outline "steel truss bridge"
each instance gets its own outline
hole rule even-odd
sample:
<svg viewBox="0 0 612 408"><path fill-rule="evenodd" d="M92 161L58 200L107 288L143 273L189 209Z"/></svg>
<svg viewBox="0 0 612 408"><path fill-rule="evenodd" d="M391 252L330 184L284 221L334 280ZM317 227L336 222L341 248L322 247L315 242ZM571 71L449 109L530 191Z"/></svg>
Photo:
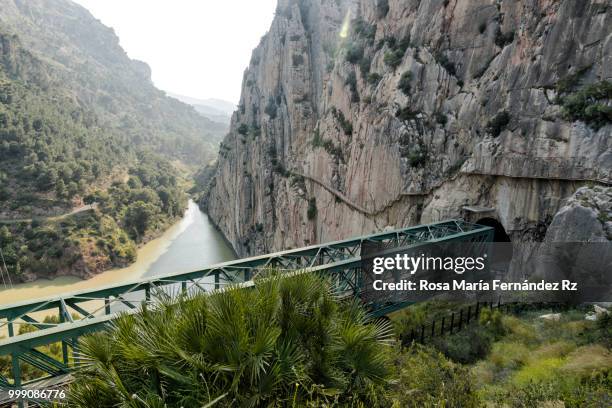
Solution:
<svg viewBox="0 0 612 408"><path fill-rule="evenodd" d="M322 274L330 278L337 293L343 296L361 297L364 281L361 269L361 248L364 243L375 243L388 248L408 248L419 245L452 241L478 244L493 241L493 228L458 220L451 220L370 235L222 263L201 270L184 273L176 273L109 286L97 289L14 304L0 308L0 333L8 333L8 337L0 341L0 406L2 406L2 391L25 388L41 388L50 384L57 387L70 379L70 371L79 365L79 337L102 330L121 313L137 313L142 305L170 292L210 292L231 285L251 286L256 284L253 280L261 271L273 268L282 271L293 271L300 270ZM380 316L405 307L406 304L390 302L365 305L375 315ZM24 365L30 365L29 370L44 373L42 378L24 380ZM19 328L26 324L30 330L26 333L19 334ZM2 359L8 362L8 367L2 372ZM51 353L50 348L55 348L56 353ZM61 359L54 358L61 353Z"/></svg>

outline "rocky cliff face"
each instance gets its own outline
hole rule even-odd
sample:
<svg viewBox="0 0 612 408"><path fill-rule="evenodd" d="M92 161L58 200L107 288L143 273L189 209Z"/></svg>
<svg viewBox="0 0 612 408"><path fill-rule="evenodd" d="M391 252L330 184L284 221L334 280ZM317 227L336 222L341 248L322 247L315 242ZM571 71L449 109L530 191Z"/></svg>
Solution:
<svg viewBox="0 0 612 408"><path fill-rule="evenodd" d="M612 6L609 0L572 1L414 0L280 0L273 24L254 52L244 78L240 109L233 115L230 133L222 143L219 160L204 205L241 256L337 239L378 230L460 216L474 219L485 215L500 221L513 239L538 239L564 200L585 182L612 183L611 95L612 61ZM464 212L465 205L486 208L481 216Z"/></svg>

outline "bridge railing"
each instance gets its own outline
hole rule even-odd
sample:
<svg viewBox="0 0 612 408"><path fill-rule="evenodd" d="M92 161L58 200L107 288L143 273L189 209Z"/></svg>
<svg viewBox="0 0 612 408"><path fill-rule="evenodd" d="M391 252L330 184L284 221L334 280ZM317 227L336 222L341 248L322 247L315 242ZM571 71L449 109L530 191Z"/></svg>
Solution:
<svg viewBox="0 0 612 408"><path fill-rule="evenodd" d="M172 273L162 276L85 291L14 304L0 308L0 331L7 330L9 337L0 341L0 358L9 358L10 372L0 372L0 388L19 387L66 374L79 364L79 337L103 329L120 313L137 313L143 304L154 302L157 297L180 292L210 292L221 289L229 285L253 285L252 279L262 271L272 268L285 272L300 270L325 274L331 278L337 292L342 295L359 297L363 284L361 269L361 246L365 241L381 242L394 247L405 247L426 242L457 240L482 239L483 234L492 241L492 231L490 227L467 223L461 220L451 220L423 225L359 237L217 264L198 271ZM385 304L367 305L375 315L405 305ZM44 375L39 378L23 378L22 365L31 365ZM49 345L61 346L61 356L50 355ZM18 329L24 325L33 331L26 333ZM40 320L51 315L52 319Z"/></svg>

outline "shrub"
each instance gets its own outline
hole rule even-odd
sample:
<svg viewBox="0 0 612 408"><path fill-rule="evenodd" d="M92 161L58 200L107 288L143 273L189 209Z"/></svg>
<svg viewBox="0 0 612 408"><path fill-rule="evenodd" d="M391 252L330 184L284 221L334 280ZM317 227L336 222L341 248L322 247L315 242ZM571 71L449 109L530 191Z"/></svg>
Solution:
<svg viewBox="0 0 612 408"><path fill-rule="evenodd" d="M401 76L398 85L398 89L400 89L406 96L410 96L411 86L412 76L412 72L408 71L405 71Z"/></svg>
<svg viewBox="0 0 612 408"><path fill-rule="evenodd" d="M574 89L578 85L580 80L584 75L590 69L592 65L589 65L578 69L573 73L566 76L558 81L555 86L556 90L558 94L566 93Z"/></svg>
<svg viewBox="0 0 612 408"><path fill-rule="evenodd" d="M342 111L338 110L334 107L332 109L332 113L333 115L339 123L344 133L348 136L352 135L353 130L353 126L352 125L345 117Z"/></svg>
<svg viewBox="0 0 612 408"><path fill-rule="evenodd" d="M313 274L303 274L285 279L274 277L275 271L269 271L267 279L260 279L251 290L233 288L220 293L179 298L173 301L165 298L135 314L120 316L109 330L85 337L79 349L88 363L74 374L75 381L70 385L68 407L104 407L121 406L130 401L129 406L179 407L204 406L300 406L330 406L333 402L341 406L374 406L392 373L389 357L391 349L384 343L388 338L388 326L383 323L372 323L357 303L339 303L334 299L329 284Z"/></svg>
<svg viewBox="0 0 612 408"><path fill-rule="evenodd" d="M436 111L434 115L435 117L436 123L437 123L443 126L446 125L446 124L448 120L446 114L440 111Z"/></svg>
<svg viewBox="0 0 612 408"><path fill-rule="evenodd" d="M417 119L418 115L422 112L413 110L408 106L407 106L403 108L398 108L395 115L397 118L403 121L409 121Z"/></svg>
<svg viewBox="0 0 612 408"><path fill-rule="evenodd" d="M271 119L275 119L277 116L277 106L273 97L270 97L264 111Z"/></svg>
<svg viewBox="0 0 612 408"><path fill-rule="evenodd" d="M413 168L421 167L425 165L427 161L427 153L422 151L412 151L408 156L409 165Z"/></svg>
<svg viewBox="0 0 612 408"><path fill-rule="evenodd" d="M249 131L248 125L247 125L243 123L238 127L237 132L241 135L246 136L248 133L248 129Z"/></svg>
<svg viewBox="0 0 612 408"><path fill-rule="evenodd" d="M503 34L500 27L498 27L495 38L495 43L498 47L502 48L509 44L513 42L514 38L514 32L512 31Z"/></svg>
<svg viewBox="0 0 612 408"><path fill-rule="evenodd" d="M382 77L380 74L376 73L369 73L368 77L367 78L367 82L372 85L376 85L381 81Z"/></svg>
<svg viewBox="0 0 612 408"><path fill-rule="evenodd" d="M312 197L314 198L310 198L308 202L307 217L309 220L313 220L316 216L317 215L317 211L316 198Z"/></svg>
<svg viewBox="0 0 612 408"><path fill-rule="evenodd" d="M499 112L487 123L486 130L494 137L498 137L504 129L505 130L510 121L511 118L508 112L504 110L504 111Z"/></svg>
<svg viewBox="0 0 612 408"><path fill-rule="evenodd" d="M452 360L456 362L466 364L473 363L480 359L485 357L488 353L494 340L493 334L481 326L477 325L472 325L455 334L445 337L439 337L434 339L432 344L445 355Z"/></svg>
<svg viewBox="0 0 612 408"><path fill-rule="evenodd" d="M407 407L460 407L467 408L479 406L478 400L468 370L461 366L448 361L442 354L432 349L418 345L414 345L404 353L399 354L397 361L398 369L398 378L392 393L392 398L396 406Z"/></svg>
<svg viewBox="0 0 612 408"><path fill-rule="evenodd" d="M385 52L383 60L385 64L389 66L394 69L395 69L401 64L404 54L405 53L398 51L400 50L390 50L386 52Z"/></svg>
<svg viewBox="0 0 612 408"><path fill-rule="evenodd" d="M602 81L587 86L575 93L567 96L562 99L562 104L565 118L575 121L579 120L583 121L596 130L608 124L612 123L612 106L607 105L606 101L612 99L612 81Z"/></svg>
<svg viewBox="0 0 612 408"><path fill-rule="evenodd" d="M368 56L364 56L360 59L359 63L359 67L363 77L367 76L370 70L371 62L371 58L367 57Z"/></svg>
<svg viewBox="0 0 612 408"><path fill-rule="evenodd" d="M359 95L357 87L357 80L356 75L354 71L351 71L348 76L345 82L345 84L349 86L351 93L351 101L354 102L359 102Z"/></svg>
<svg viewBox="0 0 612 408"><path fill-rule="evenodd" d="M352 64L357 64L363 57L364 53L364 49L362 45L358 44L352 44L347 48L346 57L346 61Z"/></svg>
<svg viewBox="0 0 612 408"><path fill-rule="evenodd" d="M441 65L449 74L454 76L456 73L456 69L454 64L450 61L446 55L440 52L436 54L435 58L439 65Z"/></svg>
<svg viewBox="0 0 612 408"><path fill-rule="evenodd" d="M370 44L375 38L377 26L373 24L369 24L362 19L357 19L353 24L354 30L358 37L366 39Z"/></svg>

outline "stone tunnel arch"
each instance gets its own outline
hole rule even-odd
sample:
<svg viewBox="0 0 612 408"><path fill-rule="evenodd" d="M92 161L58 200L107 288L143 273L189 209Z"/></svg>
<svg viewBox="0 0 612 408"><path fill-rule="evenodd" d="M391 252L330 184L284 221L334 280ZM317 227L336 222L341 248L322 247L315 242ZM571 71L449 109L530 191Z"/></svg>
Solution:
<svg viewBox="0 0 612 408"><path fill-rule="evenodd" d="M490 217L485 217L478 220L475 224L482 225L492 227L494 230L494 242L511 242L510 238L502 224L497 219Z"/></svg>
<svg viewBox="0 0 612 408"><path fill-rule="evenodd" d="M478 220L476 224L490 227L494 229L494 243L493 247L492 264L495 269L507 270L508 267L513 255L513 249L510 238L501 222L492 217L485 217Z"/></svg>

